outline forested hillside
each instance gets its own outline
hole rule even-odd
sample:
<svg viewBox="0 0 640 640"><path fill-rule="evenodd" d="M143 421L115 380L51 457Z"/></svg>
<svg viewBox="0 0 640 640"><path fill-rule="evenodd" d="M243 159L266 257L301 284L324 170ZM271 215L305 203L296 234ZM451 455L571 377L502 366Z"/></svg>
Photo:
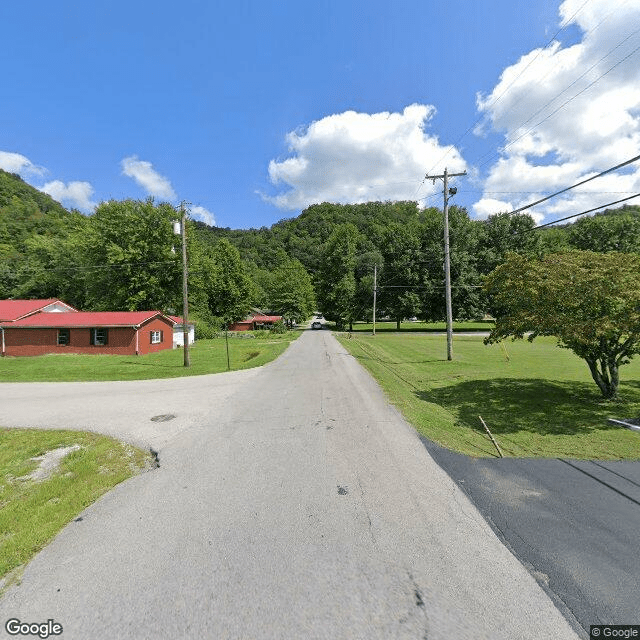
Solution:
<svg viewBox="0 0 640 640"><path fill-rule="evenodd" d="M318 308L340 325L371 317L374 270L378 281L377 313L398 320L413 316L439 321L444 317L443 216L439 208L419 209L415 202L374 202L351 205L323 203L308 207L298 217L281 221L268 228L241 230L209 227L198 221L189 222L190 305L202 335L221 323L241 318L252 306L282 314L289 319L302 319ZM181 313L181 280L180 241L173 233L172 221L180 215L171 204L128 200L101 203L91 217L69 211L13 174L0 171L0 298L59 297L81 309L133 310L154 308ZM492 216L486 221L472 220L464 208L450 207L451 268L454 316L460 319L478 317L488 309L480 287L483 278L502 262L509 251L536 257L555 251L574 250L640 252L640 207L629 206L581 219L570 225L534 230L534 220L526 214Z"/></svg>

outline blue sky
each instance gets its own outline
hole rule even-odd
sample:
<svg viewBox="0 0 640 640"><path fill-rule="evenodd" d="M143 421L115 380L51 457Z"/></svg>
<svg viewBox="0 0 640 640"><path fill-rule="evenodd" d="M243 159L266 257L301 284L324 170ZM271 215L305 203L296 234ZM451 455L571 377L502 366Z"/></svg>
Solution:
<svg viewBox="0 0 640 640"><path fill-rule="evenodd" d="M189 201L193 217L230 228L267 227L317 201L353 202L420 198L421 204L441 206L441 187L423 179L425 174L467 170L468 177L458 180L456 202L477 217L519 206L635 156L640 145L640 3L636 0L449 0L316 0L140 2L119 0L84 2L36 0L0 4L4 79L0 86L0 168L20 173L26 181L88 214L101 200L155 196L156 200ZM640 191L640 173L635 166L532 210L537 219L545 222Z"/></svg>

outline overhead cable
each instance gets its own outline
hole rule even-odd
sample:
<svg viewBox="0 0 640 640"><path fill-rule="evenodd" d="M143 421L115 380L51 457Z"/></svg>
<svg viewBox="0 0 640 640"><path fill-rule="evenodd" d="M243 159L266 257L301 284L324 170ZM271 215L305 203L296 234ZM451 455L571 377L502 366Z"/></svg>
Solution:
<svg viewBox="0 0 640 640"><path fill-rule="evenodd" d="M512 215L523 211L552 198L573 189L586 183L634 162L640 159L640 155L639 155L604 171L598 174L543 198L534 202L507 213L507 215Z"/></svg>
<svg viewBox="0 0 640 640"><path fill-rule="evenodd" d="M601 209L621 203L640 196L640 193L635 193L637 194L603 205L599 206L583 212L555 220L555 221L543 224L513 235L521 235L521 233L525 233L553 225L563 221L571 219L580 216L588 214Z"/></svg>

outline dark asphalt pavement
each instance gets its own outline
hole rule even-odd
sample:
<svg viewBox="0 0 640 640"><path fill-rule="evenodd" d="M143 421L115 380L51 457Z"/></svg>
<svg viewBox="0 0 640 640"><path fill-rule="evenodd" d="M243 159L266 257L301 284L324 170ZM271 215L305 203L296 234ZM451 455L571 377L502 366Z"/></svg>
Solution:
<svg viewBox="0 0 640 640"><path fill-rule="evenodd" d="M590 624L640 624L640 461L594 461L559 459L477 459L451 452L423 438L424 445L435 460L462 489L517 558L528 568L570 621L574 618L588 634Z"/></svg>

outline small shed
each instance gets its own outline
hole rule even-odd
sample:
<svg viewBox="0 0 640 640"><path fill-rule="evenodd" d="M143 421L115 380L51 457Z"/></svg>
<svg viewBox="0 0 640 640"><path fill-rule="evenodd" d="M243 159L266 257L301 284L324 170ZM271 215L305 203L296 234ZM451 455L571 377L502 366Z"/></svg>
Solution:
<svg viewBox="0 0 640 640"><path fill-rule="evenodd" d="M66 353L136 355L150 353L172 348L174 320L158 311L118 312L61 312L55 313L36 313L11 322L0 322L1 344L1 356L32 356L53 353Z"/></svg>
<svg viewBox="0 0 640 640"><path fill-rule="evenodd" d="M173 347L175 348L184 346L184 331L183 318L176 316L167 316L176 323L173 328ZM192 321L187 323L188 331L188 344L193 344L195 341L195 327Z"/></svg>

